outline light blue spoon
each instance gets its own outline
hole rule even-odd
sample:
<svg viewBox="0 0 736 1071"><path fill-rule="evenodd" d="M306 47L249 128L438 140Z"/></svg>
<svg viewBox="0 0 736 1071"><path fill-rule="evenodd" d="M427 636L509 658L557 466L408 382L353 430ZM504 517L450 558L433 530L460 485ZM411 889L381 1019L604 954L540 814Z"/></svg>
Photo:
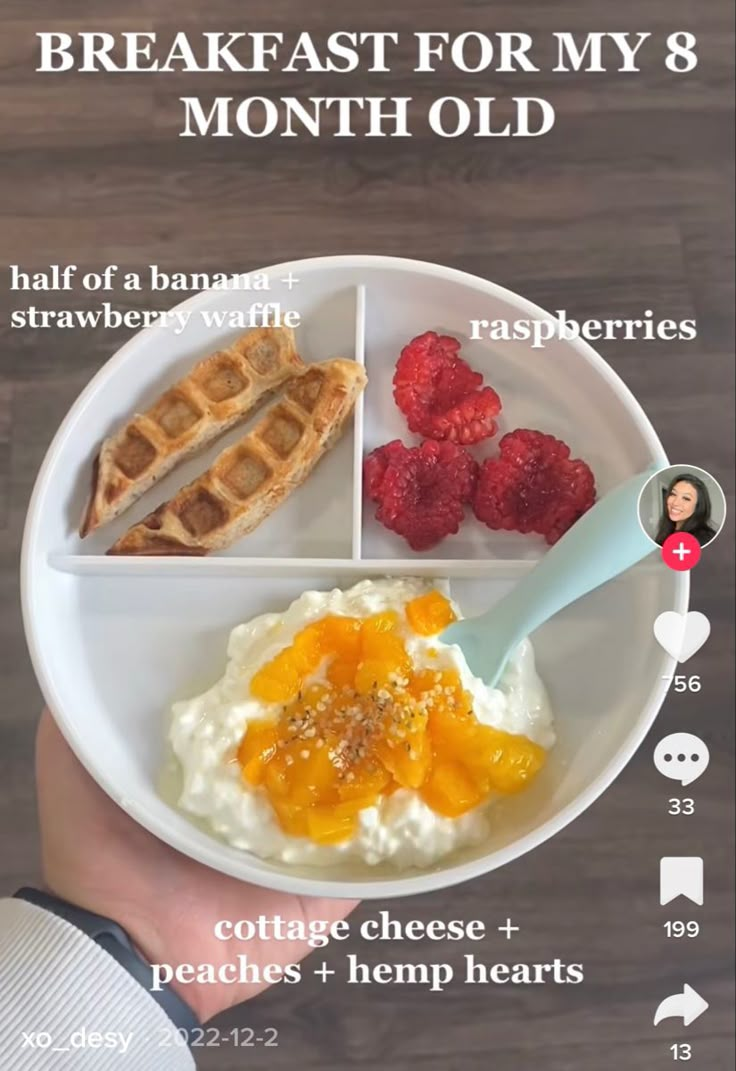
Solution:
<svg viewBox="0 0 736 1071"><path fill-rule="evenodd" d="M637 509L640 491L659 467L654 467L629 479L609 493L582 516L560 540L548 550L539 563L502 599L486 613L451 624L440 636L442 642L460 646L472 673L491 686L496 684L511 654L521 641L560 610L626 570L657 548L639 525Z"/></svg>

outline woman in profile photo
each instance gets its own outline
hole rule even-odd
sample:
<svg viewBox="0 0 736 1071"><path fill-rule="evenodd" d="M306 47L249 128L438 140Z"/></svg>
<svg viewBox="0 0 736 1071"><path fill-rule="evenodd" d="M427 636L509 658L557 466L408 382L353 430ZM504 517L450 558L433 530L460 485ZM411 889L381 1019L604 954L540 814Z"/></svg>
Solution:
<svg viewBox="0 0 736 1071"><path fill-rule="evenodd" d="M717 532L711 525L711 502L708 490L702 479L690 473L682 473L676 475L671 479L664 498L663 510L655 539L660 547L670 535L677 531L687 532L696 538L701 547L705 545L715 538Z"/></svg>

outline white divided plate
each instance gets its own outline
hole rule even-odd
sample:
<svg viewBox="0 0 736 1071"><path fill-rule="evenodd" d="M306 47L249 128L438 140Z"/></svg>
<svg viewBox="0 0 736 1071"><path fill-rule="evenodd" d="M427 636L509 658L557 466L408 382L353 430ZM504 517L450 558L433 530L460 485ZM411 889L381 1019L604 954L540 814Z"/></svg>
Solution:
<svg viewBox="0 0 736 1071"><path fill-rule="evenodd" d="M502 865L548 838L580 813L610 784L640 744L662 703L673 664L653 639L653 621L662 611L687 609L688 575L671 573L654 556L561 613L533 636L540 673L551 695L559 740L543 773L528 792L497 805L491 838L419 873L350 864L326 871L267 862L229 847L195 826L159 795L168 709L173 699L195 694L222 675L229 629L261 612L280 609L305 589L343 586L367 576L412 574L450 577L455 597L468 615L494 603L545 551L540 537L490 532L473 518L435 551L413 555L404 542L376 523L370 504L362 501L361 462L364 452L394 437L413 441L392 399L391 380L399 350L412 337L431 328L460 338L464 355L502 396L500 434L518 427L534 427L561 437L595 472L599 496L652 463L667 464L662 448L638 402L601 358L586 343L554 341L536 352L524 343L469 342L470 319L544 318L543 310L488 281L440 266L394 258L346 256L308 260L271 267L269 291L210 290L181 305L191 310L248 310L255 301L275 301L302 314L296 342L306 362L342 356L365 362L369 383L350 430L301 488L256 531L219 556L201 559L105 557L104 551L121 532L205 468L220 450L244 432L242 426L171 474L117 521L82 542L76 530L90 481L91 462L100 441L133 411L142 409L200 358L243 332L211 329L195 314L182 334L156 327L137 334L100 371L75 403L51 445L36 484L26 524L22 565L23 612L29 647L42 690L72 748L96 780L119 805L164 841L213 868L266 886L310 894L367 897L402 895L447 886ZM475 452L493 454L497 439ZM298 278L292 291L282 279Z"/></svg>

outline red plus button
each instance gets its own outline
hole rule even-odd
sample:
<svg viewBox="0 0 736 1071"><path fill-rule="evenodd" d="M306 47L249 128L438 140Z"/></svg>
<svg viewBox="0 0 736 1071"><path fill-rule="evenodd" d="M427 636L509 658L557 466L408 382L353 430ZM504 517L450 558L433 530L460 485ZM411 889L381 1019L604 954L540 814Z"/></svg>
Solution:
<svg viewBox="0 0 736 1071"><path fill-rule="evenodd" d="M662 548L662 559L668 567L676 571L687 571L694 567L700 559L701 549L699 542L692 534L675 532L664 541Z"/></svg>

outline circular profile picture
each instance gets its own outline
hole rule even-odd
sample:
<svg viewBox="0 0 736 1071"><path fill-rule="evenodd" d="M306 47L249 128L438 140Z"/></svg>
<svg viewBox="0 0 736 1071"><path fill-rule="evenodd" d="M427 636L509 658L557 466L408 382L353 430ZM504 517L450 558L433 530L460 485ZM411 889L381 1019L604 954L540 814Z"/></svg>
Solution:
<svg viewBox="0 0 736 1071"><path fill-rule="evenodd" d="M672 465L654 474L642 489L638 507L639 521L644 531L660 548L674 534L685 534L689 541L696 541L700 549L714 541L724 525L726 513L726 502L724 492L717 480L709 473L698 467L690 465Z"/></svg>

